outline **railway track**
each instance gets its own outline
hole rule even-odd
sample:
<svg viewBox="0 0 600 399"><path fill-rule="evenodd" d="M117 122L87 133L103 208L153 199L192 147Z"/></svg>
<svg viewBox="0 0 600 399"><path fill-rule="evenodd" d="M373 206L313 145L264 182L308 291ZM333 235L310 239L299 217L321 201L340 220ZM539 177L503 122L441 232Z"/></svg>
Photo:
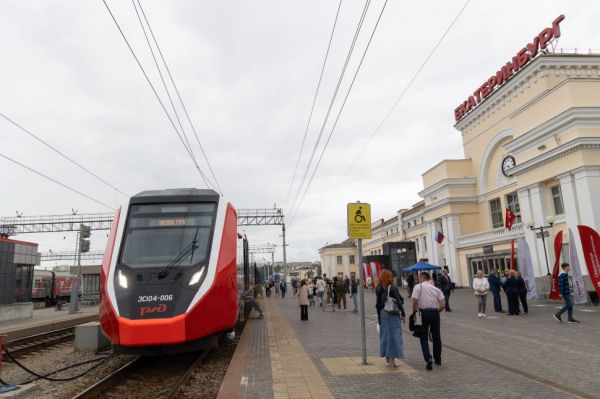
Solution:
<svg viewBox="0 0 600 399"><path fill-rule="evenodd" d="M20 357L55 345L73 340L75 335L75 327L69 327L52 331L16 339L9 342L8 347L11 353L15 357Z"/></svg>
<svg viewBox="0 0 600 399"><path fill-rule="evenodd" d="M123 366L111 374L86 389L72 399L113 398L126 398L130 399L141 398L169 399L177 397L180 389L189 379L192 373L204 360L210 351L206 351L169 356L139 357Z"/></svg>

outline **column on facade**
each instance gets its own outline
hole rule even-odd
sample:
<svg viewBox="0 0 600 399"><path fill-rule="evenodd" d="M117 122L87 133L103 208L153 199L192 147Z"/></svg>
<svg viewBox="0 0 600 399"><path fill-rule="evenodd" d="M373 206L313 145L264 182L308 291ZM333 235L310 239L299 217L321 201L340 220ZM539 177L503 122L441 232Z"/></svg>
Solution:
<svg viewBox="0 0 600 399"><path fill-rule="evenodd" d="M534 236L538 253L539 261L538 266L539 276L547 275L548 271L552 272L552 266L554 262L554 254L553 247L554 233L551 228L549 237L545 237L545 241ZM547 211L545 203L542 198L542 188L540 184L535 184L529 187L531 202L531 207L533 216L533 220L536 226L543 226L547 225L546 218L551 215ZM544 251L544 241L546 245L545 252ZM546 261L546 253L547 255L547 264Z"/></svg>
<svg viewBox="0 0 600 399"><path fill-rule="evenodd" d="M541 276L546 274L545 267L545 263L543 251L543 247L541 245L541 241L536 238L535 232L525 227L525 238L529 246L533 265L537 265L534 269L535 276ZM532 207L532 201L529 187L518 190L519 205L523 222L526 224L531 220L535 220L534 213ZM542 268L545 269L543 273L541 272Z"/></svg>
<svg viewBox="0 0 600 399"><path fill-rule="evenodd" d="M583 262L583 252L577 227L581 222L581 217L578 204L577 195L573 174L571 172L558 176L560 184L567 227L573 232L574 243L569 242L569 246L574 245L576 249L580 262ZM582 274L587 274L587 268L582 266Z"/></svg>
<svg viewBox="0 0 600 399"><path fill-rule="evenodd" d="M459 258L456 245L461 234L459 215L452 214L443 217L442 220L443 231L446 236L445 251L445 256L451 278L459 285L464 285L464 283L461 279L461 271Z"/></svg>
<svg viewBox="0 0 600 399"><path fill-rule="evenodd" d="M428 246L428 256L430 263L437 265L441 263L440 254L440 246L435 239L437 231L437 225L436 221L429 221L428 224L429 237L428 238L429 245Z"/></svg>
<svg viewBox="0 0 600 399"><path fill-rule="evenodd" d="M600 232L600 167L596 166L587 166L575 170L573 174L576 194L578 201L579 209L581 218L580 222Z"/></svg>

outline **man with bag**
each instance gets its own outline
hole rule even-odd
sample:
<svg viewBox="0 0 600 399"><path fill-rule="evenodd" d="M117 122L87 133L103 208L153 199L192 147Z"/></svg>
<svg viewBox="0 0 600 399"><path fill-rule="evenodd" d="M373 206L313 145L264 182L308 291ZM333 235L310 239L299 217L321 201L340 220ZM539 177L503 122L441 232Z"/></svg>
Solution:
<svg viewBox="0 0 600 399"><path fill-rule="evenodd" d="M418 277L420 283L416 285L412 293L413 305L413 313L414 323L415 329L420 329L420 341L427 370L432 370L434 360L436 365L441 365L441 358L442 346L440 329L441 329L440 313L445 309L445 302L444 295L441 290L435 287L428 272L420 272ZM433 343L433 358L431 355L428 340L430 332Z"/></svg>

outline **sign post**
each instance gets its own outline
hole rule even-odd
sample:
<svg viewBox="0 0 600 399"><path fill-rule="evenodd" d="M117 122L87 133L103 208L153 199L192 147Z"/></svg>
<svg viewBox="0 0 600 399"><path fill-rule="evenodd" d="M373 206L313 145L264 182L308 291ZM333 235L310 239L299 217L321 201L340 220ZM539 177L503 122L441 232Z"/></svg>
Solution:
<svg viewBox="0 0 600 399"><path fill-rule="evenodd" d="M349 203L347 206L347 216L348 234L349 238L358 240L358 260L360 280L358 286L360 305L361 337L362 359L362 364L367 366L366 335L364 295L364 285L365 279L363 263L362 244L362 239L367 239L371 238L371 213L370 204L358 202L356 203Z"/></svg>

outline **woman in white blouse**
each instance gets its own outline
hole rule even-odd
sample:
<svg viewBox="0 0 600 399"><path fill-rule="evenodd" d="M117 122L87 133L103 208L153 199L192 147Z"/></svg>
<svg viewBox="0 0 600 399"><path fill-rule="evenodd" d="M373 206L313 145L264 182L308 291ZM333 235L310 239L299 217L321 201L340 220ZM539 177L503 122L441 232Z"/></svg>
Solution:
<svg viewBox="0 0 600 399"><path fill-rule="evenodd" d="M478 304L478 318L486 317L485 311L486 309L487 296L489 289L489 284L487 279L483 277L483 272L479 269L476 276L473 281L473 285L474 293L477 298Z"/></svg>

